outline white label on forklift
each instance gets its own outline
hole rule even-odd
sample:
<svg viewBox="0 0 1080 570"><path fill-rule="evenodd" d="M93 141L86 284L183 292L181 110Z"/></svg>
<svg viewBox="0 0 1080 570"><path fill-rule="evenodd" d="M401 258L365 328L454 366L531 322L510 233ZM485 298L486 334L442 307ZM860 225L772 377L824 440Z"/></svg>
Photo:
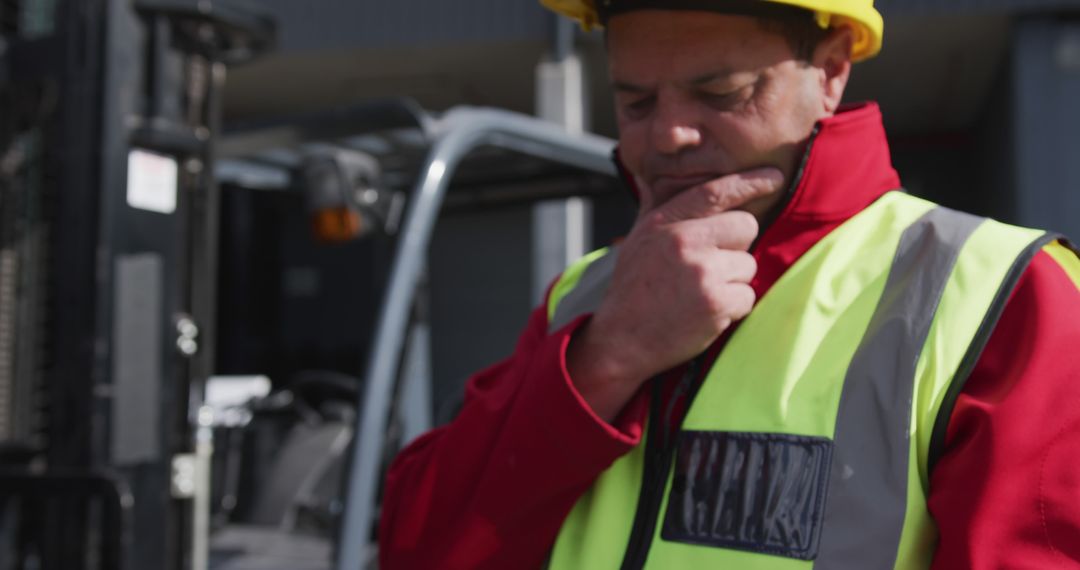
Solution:
<svg viewBox="0 0 1080 570"><path fill-rule="evenodd" d="M178 179L178 161L172 157L134 148L129 154L128 169L127 202L131 207L144 210L167 214L171 214L176 210Z"/></svg>

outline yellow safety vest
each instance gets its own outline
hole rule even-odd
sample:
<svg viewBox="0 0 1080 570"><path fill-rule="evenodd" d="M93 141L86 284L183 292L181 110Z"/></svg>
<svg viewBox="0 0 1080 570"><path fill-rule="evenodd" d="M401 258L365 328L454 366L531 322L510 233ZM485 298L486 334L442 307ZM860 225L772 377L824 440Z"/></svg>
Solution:
<svg viewBox="0 0 1080 570"><path fill-rule="evenodd" d="M928 568L938 535L927 508L929 474L940 450L955 399L989 337L1016 282L1036 252L1045 246L1071 275L1080 275L1080 261L1051 235L953 211L900 192L891 192L826 236L785 272L736 330L698 388L688 383L692 403L677 433L664 437L666 417L655 392L645 440L601 474L564 522L548 563L552 569L839 569ZM551 331L598 306L614 265L614 253L601 249L570 267L552 290L548 307Z"/></svg>

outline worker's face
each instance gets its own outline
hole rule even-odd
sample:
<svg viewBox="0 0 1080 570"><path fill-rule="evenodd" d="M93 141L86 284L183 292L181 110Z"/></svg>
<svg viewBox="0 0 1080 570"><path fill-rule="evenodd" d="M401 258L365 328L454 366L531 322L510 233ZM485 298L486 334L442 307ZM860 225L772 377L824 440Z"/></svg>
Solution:
<svg viewBox="0 0 1080 570"><path fill-rule="evenodd" d="M763 166L777 166L790 182L815 123L836 111L850 68L850 36L847 31L830 35L817 49L809 62L797 59L786 38L766 30L753 18L692 11L641 10L614 16L608 24L609 67L614 89L621 159L638 181L642 212L650 210L686 188L729 174ZM744 209L761 218L781 198L781 191L747 204Z"/></svg>

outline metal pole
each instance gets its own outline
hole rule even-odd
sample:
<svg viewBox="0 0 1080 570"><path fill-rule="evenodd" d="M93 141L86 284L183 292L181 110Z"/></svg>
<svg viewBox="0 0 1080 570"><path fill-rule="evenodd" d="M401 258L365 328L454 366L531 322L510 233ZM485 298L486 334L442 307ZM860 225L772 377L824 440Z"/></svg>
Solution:
<svg viewBox="0 0 1080 570"><path fill-rule="evenodd" d="M573 55L574 23L570 20L552 13L550 16L552 23L552 28L551 55L554 62L560 62Z"/></svg>
<svg viewBox="0 0 1080 570"><path fill-rule="evenodd" d="M195 461L195 469L194 492L192 498L191 570L207 570L209 566L209 538L211 527L211 491L213 446L213 431L214 411L208 406L201 406L198 411L194 457Z"/></svg>
<svg viewBox="0 0 1080 570"><path fill-rule="evenodd" d="M424 275L427 270L423 269L414 299L414 307L408 334L400 378L401 385L398 406L402 430L401 444L405 446L431 428L433 423L432 382L430 339L431 335L430 328L429 290Z"/></svg>
<svg viewBox="0 0 1080 570"><path fill-rule="evenodd" d="M337 552L337 570L360 570L372 559L375 551L370 539L374 521L383 437L410 309L425 260L431 235L451 176L463 157L479 146L492 145L614 176L614 167L609 159L613 141L593 135L570 135L560 127L528 116L504 111L455 107L434 126L435 138L412 194L396 252L369 357L353 449L348 471L345 508Z"/></svg>
<svg viewBox="0 0 1080 570"><path fill-rule="evenodd" d="M532 300L535 305L541 303L548 284L570 264L591 249L591 201L581 197L571 197L566 199L544 201L534 205L532 215L533 253ZM539 63L536 69L536 113L538 117L560 125L570 132L577 133L585 131L587 122L587 100L582 62L574 52L574 24L569 20L552 14L552 31L549 57Z"/></svg>

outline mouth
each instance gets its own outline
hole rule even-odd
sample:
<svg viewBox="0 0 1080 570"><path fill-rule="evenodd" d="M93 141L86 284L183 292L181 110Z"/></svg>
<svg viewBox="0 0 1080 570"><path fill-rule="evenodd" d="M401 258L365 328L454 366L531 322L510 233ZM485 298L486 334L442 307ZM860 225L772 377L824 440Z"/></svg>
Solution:
<svg viewBox="0 0 1080 570"><path fill-rule="evenodd" d="M720 173L697 173L699 174L675 175L660 175L653 178L650 182L650 187L655 195L665 200L686 190L724 176Z"/></svg>

